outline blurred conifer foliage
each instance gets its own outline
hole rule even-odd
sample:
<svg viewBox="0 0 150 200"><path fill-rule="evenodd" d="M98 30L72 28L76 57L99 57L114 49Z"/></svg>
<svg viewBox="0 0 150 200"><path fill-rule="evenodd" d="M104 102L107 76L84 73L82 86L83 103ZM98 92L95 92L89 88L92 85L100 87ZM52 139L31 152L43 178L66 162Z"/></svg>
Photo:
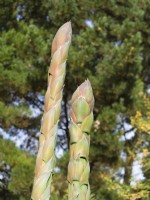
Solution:
<svg viewBox="0 0 150 200"><path fill-rule="evenodd" d="M78 85L88 77L92 85L95 98L94 123L91 135L91 147L90 154L91 176L90 181L92 193L91 199L103 200L136 199L149 200L149 187L150 179L149 174L150 152L149 148L150 136L149 92L150 82L150 0L105 0L101 1L95 0L90 1L86 0L31 0L0 0L0 128L1 135L7 135L10 139L14 137L18 138L21 131L23 140L20 144L20 150L11 142L0 138L0 199L9 200L13 199L20 200L29 199L33 180L34 158L31 154L35 154L39 133L41 116L43 111L44 97L47 85L47 71L51 59L50 56L51 42L56 31L66 21L71 20L73 31L73 38L71 47L69 53L64 91L64 97L58 135L58 148L64 150L64 156L57 163L58 169L54 179L52 190L55 191L52 199L57 200L61 198L66 198L67 186L66 178L68 161L69 134L68 129L69 119L68 115L69 111L69 102L71 95ZM133 179L132 174L134 161L138 161L141 165L145 179L133 186L129 186Z"/></svg>

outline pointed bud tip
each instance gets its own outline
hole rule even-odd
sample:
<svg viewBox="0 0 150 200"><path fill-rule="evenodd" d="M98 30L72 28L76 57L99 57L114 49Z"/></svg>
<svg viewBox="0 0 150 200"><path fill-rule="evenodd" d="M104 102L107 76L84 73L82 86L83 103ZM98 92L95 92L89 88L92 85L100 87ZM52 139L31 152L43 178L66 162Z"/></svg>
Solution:
<svg viewBox="0 0 150 200"><path fill-rule="evenodd" d="M94 99L93 94L93 92L91 84L89 80L88 79L84 81L76 90L73 95L71 100L71 104L78 98L81 96L87 100L88 102L92 101L93 97Z"/></svg>
<svg viewBox="0 0 150 200"><path fill-rule="evenodd" d="M88 79L84 81L78 88L82 96L83 93L84 95L86 90L87 92L87 90L91 92L92 92L92 87L90 81Z"/></svg>
<svg viewBox="0 0 150 200"><path fill-rule="evenodd" d="M83 88L83 90L86 86L87 87L92 89L90 81L88 79L84 81L79 87L79 88Z"/></svg>
<svg viewBox="0 0 150 200"><path fill-rule="evenodd" d="M65 43L68 42L70 43L71 41L72 31L71 22L69 21L67 22L60 27L57 32L54 38L52 45L52 56L56 50Z"/></svg>
<svg viewBox="0 0 150 200"><path fill-rule="evenodd" d="M69 21L64 24L59 28L57 33L56 34L59 32L62 32L66 34L66 38L67 36L71 37L72 33L71 21Z"/></svg>
<svg viewBox="0 0 150 200"><path fill-rule="evenodd" d="M69 34L71 35L72 33L71 21L69 21L67 22L60 27L61 29L61 27L67 29Z"/></svg>

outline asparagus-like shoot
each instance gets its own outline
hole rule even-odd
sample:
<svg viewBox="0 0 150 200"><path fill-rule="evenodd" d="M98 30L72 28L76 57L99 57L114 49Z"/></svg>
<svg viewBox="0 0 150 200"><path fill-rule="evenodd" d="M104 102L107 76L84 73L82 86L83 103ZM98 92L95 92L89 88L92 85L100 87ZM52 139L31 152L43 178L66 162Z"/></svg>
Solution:
<svg viewBox="0 0 150 200"><path fill-rule="evenodd" d="M68 167L68 181L69 185L68 190L68 199L71 200L89 200L90 196L90 191L89 178L90 168L88 159L89 155L90 139L90 131L93 121L93 113L94 99L92 90L90 82L88 80L86 81L80 85L74 93L71 100L71 110L70 115L71 119L69 131L70 131L70 159Z"/></svg>
<svg viewBox="0 0 150 200"><path fill-rule="evenodd" d="M35 175L32 194L31 199L34 200L50 200L50 187L52 179L54 173L55 159L55 152L57 133L57 127L60 114L62 97L62 93L64 82L66 71L66 63L68 52L69 47L71 40L72 31L70 22L66 22L63 26L62 25L56 34L54 39L52 43L52 51L51 49L52 58L49 70L48 71L48 87L46 92L45 99L44 112L42 120L41 128L40 132L41 132L39 140L39 148L36 163L35 171Z"/></svg>

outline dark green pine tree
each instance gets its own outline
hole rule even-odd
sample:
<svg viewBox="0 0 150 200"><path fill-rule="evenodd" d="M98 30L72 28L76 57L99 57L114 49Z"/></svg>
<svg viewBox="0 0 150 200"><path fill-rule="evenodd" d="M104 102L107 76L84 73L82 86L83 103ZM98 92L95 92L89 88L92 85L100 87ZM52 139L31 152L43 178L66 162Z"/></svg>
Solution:
<svg viewBox="0 0 150 200"><path fill-rule="evenodd" d="M149 142L145 133L140 133L130 126L130 117L135 115L137 111L145 113L144 100L144 95L148 95L147 92L150 82L150 69L149 65L150 61L150 43L149 39L150 31L149 18L150 4L149 0L118 0L100 1L96 0L90 1L85 0L81 1L75 0L62 1L54 0L49 1L9 0L0 0L0 114L0 124L1 130L5 131L10 137L19 135L20 131L27 136L21 148L32 152L36 149L40 126L40 122L43 109L43 98L47 84L47 71L50 61L50 50L52 39L57 29L66 21L71 20L73 31L73 38L68 60L66 80L64 90L64 98L60 123L61 134L58 137L58 147L63 149L67 153L57 162L60 172L56 174L53 189L58 196L52 199L60 199L66 192L67 185L66 178L68 160L69 134L68 128L69 122L69 100L76 87L88 77L92 84L95 98L95 105L94 114L95 120L91 136L91 151L90 155L91 175L90 181L93 194L95 199L124 199L123 195L126 191L126 185L130 186L133 162L145 146ZM24 194L24 190L28 182L28 175L25 183L19 172L15 178L16 182L21 181L23 189L19 187L16 194L15 183L10 181L13 177L13 168L22 169L21 161L11 163L7 157L12 154L9 147L6 156L1 159L0 164L3 160L10 169L3 177L5 180L5 186L1 191L5 192L5 188L9 193L9 197L0 197L2 199L10 199L15 195L15 199L29 199L28 194ZM116 177L123 179L124 185L120 185L122 193L117 193L116 189L112 187L108 180L111 180L112 186L116 181ZM20 160L24 159L24 153L18 150L10 143L15 151L19 152L13 159L20 155ZM29 164L30 172L33 170L33 160L27 155L26 159ZM9 142L0 140L0 145L7 146ZM28 192L31 186L31 181L27 190ZM147 141L140 142L144 137ZM122 168L125 173L119 173ZM39 114L32 113L38 110ZM134 135L130 136L134 129ZM3 166L0 171L3 174ZM1 148L0 153L4 150Z"/></svg>
<svg viewBox="0 0 150 200"><path fill-rule="evenodd" d="M9 199L13 200L20 199L28 199L30 198L30 194L32 190L32 184L34 175L33 173L34 169L34 165L35 159L33 155L32 156L28 153L26 151L26 153L22 151L18 148L11 142L7 140L3 140L0 136L0 172L1 176L0 181L0 199L2 200Z"/></svg>

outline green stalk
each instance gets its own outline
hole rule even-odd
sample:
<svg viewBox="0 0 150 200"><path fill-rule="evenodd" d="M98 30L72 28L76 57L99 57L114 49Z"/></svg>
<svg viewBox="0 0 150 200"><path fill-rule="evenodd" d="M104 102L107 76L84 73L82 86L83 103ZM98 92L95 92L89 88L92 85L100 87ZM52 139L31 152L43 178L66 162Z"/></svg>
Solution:
<svg viewBox="0 0 150 200"><path fill-rule="evenodd" d="M68 199L71 200L89 200L90 196L90 192L89 177L90 169L88 157L89 157L90 137L90 132L93 121L93 113L94 99L92 90L90 82L87 80L79 86L73 95L71 101L71 110L70 115L71 119L69 131L70 131L70 159L68 167L68 181L69 185L68 190Z"/></svg>
<svg viewBox="0 0 150 200"><path fill-rule="evenodd" d="M52 179L54 173L55 161L55 151L57 134L57 130L58 122L60 114L63 88L66 71L66 62L69 48L71 40L72 31L70 22L66 22L63 26L62 25L56 34L52 44L52 58L50 66L48 73L48 86L45 97L44 112L42 120L41 128L40 132L41 132L39 140L39 148L36 163L35 171L35 175L32 194L31 199L34 200L50 200L50 187Z"/></svg>

